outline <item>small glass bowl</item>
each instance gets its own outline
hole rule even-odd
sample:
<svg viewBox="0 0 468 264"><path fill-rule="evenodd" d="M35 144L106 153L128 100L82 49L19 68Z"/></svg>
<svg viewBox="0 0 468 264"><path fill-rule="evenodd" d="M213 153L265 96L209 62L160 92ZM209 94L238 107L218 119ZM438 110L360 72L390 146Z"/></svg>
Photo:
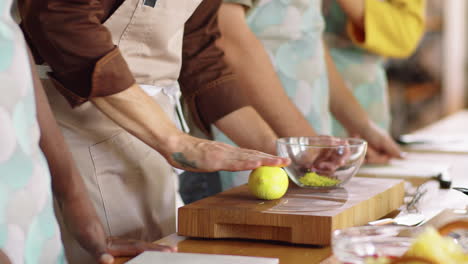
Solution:
<svg viewBox="0 0 468 264"><path fill-rule="evenodd" d="M406 227L392 226L364 226L360 227L355 227L334 231L332 238L332 243L333 253L341 263L352 264L364 264L367 258L387 257L392 258L396 258L400 257L408 250L412 243L415 235L420 230L416 228L411 229Z"/></svg>
<svg viewBox="0 0 468 264"><path fill-rule="evenodd" d="M291 164L285 168L286 172L294 183L301 187L317 189L330 189L339 187L351 179L357 172L364 160L367 148L367 142L361 139L349 138L340 138L325 136L318 136L314 137L297 137L281 138L277 140L277 151L279 156L283 157L287 157L291 159Z"/></svg>

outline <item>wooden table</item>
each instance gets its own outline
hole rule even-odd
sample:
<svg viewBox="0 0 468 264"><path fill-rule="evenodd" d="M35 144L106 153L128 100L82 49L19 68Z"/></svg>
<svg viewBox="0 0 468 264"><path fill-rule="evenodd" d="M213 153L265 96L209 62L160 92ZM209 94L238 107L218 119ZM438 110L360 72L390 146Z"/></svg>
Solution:
<svg viewBox="0 0 468 264"><path fill-rule="evenodd" d="M281 264L312 263L325 263L324 260L331 256L332 252L330 247L317 247L279 243L243 240L214 240L186 238L174 234L155 242L178 247L179 252L218 254L253 256L279 258ZM422 199L418 208L428 217L432 217L440 213L446 208L463 209L468 205L468 196L454 190L443 190L438 188L438 183L434 181L427 184L429 191ZM410 159L449 163L453 165L450 173L453 178L453 182L452 186L468 187L468 155L435 153L410 153L408 158ZM468 133L468 111L463 111L421 130L425 132L432 132L444 134L457 133ZM117 259L117 264L125 263L126 259ZM335 263L331 260L326 260L327 263Z"/></svg>

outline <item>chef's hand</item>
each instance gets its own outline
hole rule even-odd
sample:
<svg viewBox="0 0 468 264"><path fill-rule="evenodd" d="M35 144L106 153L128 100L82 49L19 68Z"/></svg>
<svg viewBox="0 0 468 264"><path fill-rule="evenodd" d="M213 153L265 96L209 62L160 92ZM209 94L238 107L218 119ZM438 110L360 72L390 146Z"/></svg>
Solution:
<svg viewBox="0 0 468 264"><path fill-rule="evenodd" d="M379 152L375 150L371 147L368 147L365 159L365 163L367 164L380 165L388 164L391 158L389 155L382 153Z"/></svg>
<svg viewBox="0 0 468 264"><path fill-rule="evenodd" d="M318 157L314 162L313 167L318 174L326 175L330 175L334 173L338 168L344 166L349 157L351 152L349 148L349 142L345 139L340 138L328 137L329 145L333 146L337 146L337 148L333 148L322 150L320 155Z"/></svg>
<svg viewBox="0 0 468 264"><path fill-rule="evenodd" d="M56 194L57 203L62 214L63 220L71 234L77 241L90 255L94 257L97 263L102 264L110 264L114 263L114 257L133 257L145 251L154 251L175 252L176 248L135 240L131 240L108 237L105 233L104 229L85 191L81 178L77 181L70 180L75 189L68 189L75 194L65 197ZM55 189L60 186L54 186Z"/></svg>
<svg viewBox="0 0 468 264"><path fill-rule="evenodd" d="M324 145L331 146L337 146L337 148L319 149L307 149L299 156L298 160L293 163L298 166L298 168L304 172L316 172L321 175L330 175L334 173L338 168L345 165L350 155L349 142L345 139L329 136L319 136L324 144Z"/></svg>
<svg viewBox="0 0 468 264"><path fill-rule="evenodd" d="M387 163L392 158L396 158L400 159L403 158L403 154L401 150L398 146L396 142L389 136L389 134L379 127L372 122L367 126L361 129L360 128L360 133L351 134L355 137L360 137L368 142L368 150L366 158L369 163L376 163L383 164Z"/></svg>
<svg viewBox="0 0 468 264"><path fill-rule="evenodd" d="M261 166L287 166L291 161L287 158L283 158L257 151L235 147L224 143L196 138L181 132L169 145L168 149L162 153L172 166L185 170L192 171L203 171L207 172L223 170L226 171L234 171L251 170Z"/></svg>
<svg viewBox="0 0 468 264"><path fill-rule="evenodd" d="M177 248L167 246L150 243L136 240L128 240L116 238L107 238L107 245L106 249L97 252L96 256L99 264L113 264L116 257L133 257L145 251L177 252Z"/></svg>

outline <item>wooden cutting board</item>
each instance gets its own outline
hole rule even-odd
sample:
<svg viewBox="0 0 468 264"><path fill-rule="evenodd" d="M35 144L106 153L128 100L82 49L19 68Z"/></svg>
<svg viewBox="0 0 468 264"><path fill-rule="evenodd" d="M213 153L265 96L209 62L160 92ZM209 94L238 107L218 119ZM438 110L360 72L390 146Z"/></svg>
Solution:
<svg viewBox="0 0 468 264"><path fill-rule="evenodd" d="M265 201L257 199L249 193L247 185L238 187L179 208L178 217L178 234L183 236L209 238L238 238L281 241L300 244L321 245L330 245L332 230L367 224L367 222L378 219L397 209L403 204L404 192L404 184L402 180L365 178L355 177L342 188L324 191L300 188L292 184L284 197L273 201Z"/></svg>

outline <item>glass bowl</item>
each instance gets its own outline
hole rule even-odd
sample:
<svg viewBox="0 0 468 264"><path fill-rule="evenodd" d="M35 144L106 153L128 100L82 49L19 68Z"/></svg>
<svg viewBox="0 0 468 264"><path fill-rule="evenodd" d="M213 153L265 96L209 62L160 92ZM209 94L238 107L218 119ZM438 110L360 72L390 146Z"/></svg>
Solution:
<svg viewBox="0 0 468 264"><path fill-rule="evenodd" d="M332 246L333 252L336 257L341 263L352 264L361 264L365 263L367 258L387 257L392 258L397 258L402 256L409 248L414 240L414 236L418 229L411 229L407 227L391 226L363 226L361 227L355 227L334 231L332 238Z"/></svg>
<svg viewBox="0 0 468 264"><path fill-rule="evenodd" d="M319 189L329 189L339 187L351 179L357 172L364 160L367 148L367 142L361 139L347 138L340 138L325 136L318 136L314 137L295 137L281 138L277 140L277 151L279 156L291 158L291 164L285 168L286 172L294 183L301 187Z"/></svg>

